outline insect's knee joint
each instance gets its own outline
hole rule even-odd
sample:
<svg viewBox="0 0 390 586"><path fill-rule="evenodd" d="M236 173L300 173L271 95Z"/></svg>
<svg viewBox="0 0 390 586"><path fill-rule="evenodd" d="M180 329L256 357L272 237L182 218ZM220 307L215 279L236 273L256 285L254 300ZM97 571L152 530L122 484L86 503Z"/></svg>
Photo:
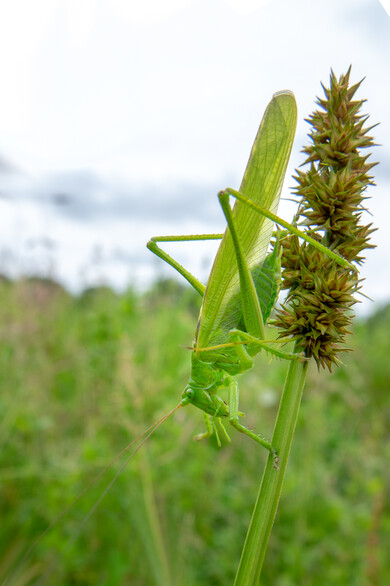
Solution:
<svg viewBox="0 0 390 586"><path fill-rule="evenodd" d="M229 200L229 194L227 190L221 190L218 194L219 201L225 203L227 203Z"/></svg>

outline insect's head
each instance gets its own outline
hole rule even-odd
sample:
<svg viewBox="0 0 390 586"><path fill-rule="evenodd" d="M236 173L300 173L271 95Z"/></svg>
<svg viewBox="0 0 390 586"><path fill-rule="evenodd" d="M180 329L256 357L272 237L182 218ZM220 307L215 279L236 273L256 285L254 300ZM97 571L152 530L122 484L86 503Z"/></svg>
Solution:
<svg viewBox="0 0 390 586"><path fill-rule="evenodd" d="M221 417L229 417L229 410L227 405L217 394L220 388L226 390L226 386L223 373L217 370L211 365L198 358L193 352L192 359L191 377L182 395L181 405L186 405L191 403L212 416Z"/></svg>
<svg viewBox="0 0 390 586"><path fill-rule="evenodd" d="M229 417L229 409L226 403L217 395L208 391L208 390L191 385L191 381L186 387L182 395L182 399L181 404L184 405L191 403L212 416L219 417Z"/></svg>

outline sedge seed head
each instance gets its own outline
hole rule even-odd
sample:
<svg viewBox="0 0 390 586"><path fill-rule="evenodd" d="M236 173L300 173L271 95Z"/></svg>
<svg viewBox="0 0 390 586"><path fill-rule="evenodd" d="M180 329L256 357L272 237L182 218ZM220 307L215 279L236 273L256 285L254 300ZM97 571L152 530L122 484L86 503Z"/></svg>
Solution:
<svg viewBox="0 0 390 586"><path fill-rule="evenodd" d="M346 74L337 79L332 70L330 78L330 88L323 87L325 97L317 100L318 109L307 120L311 127L309 134L311 144L304 148L306 170L298 169L294 177L297 184L294 191L300 205L294 221L311 236L349 261L359 265L364 261L363 251L374 247L369 241L374 229L371 224L362 224L363 203L366 198L367 187L374 184L371 170L376 164L368 161L370 154L361 150L375 145L369 133L373 127L365 127L368 117L359 113L365 100L353 99L361 83L349 86L351 67ZM308 357L313 357L319 367L330 369L339 362L338 353L347 351L344 342L353 316L351 310L356 301L354 296L360 290L360 282L356 275L340 266L305 241L300 241L296 236L284 233L279 236L283 247L282 264L283 288L288 290L286 302L277 312L274 323L280 330L279 337L284 338L288 336L297 342Z"/></svg>

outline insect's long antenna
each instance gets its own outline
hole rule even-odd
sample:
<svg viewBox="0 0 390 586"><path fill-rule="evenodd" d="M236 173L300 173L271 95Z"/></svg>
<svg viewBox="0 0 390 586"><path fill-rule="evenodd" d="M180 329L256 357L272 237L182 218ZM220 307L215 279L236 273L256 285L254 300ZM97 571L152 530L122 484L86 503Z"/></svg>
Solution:
<svg viewBox="0 0 390 586"><path fill-rule="evenodd" d="M78 535L82 528L94 512L119 476L130 461L149 438L166 420L182 406L180 402L175 408L156 421L122 450L115 458L111 460L87 486L54 520L39 536L31 545L23 557L20 563L22 563L36 546L43 538L70 510L101 477L116 461L138 441L143 438L139 445L133 451L100 496L98 500L81 523L77 532Z"/></svg>
<svg viewBox="0 0 390 586"><path fill-rule="evenodd" d="M96 509L109 491L114 483L131 460L154 432L175 412L183 406L180 402L177 406L159 420L153 424L139 436L130 444L101 472L99 476L119 458L124 452L128 450L130 446L143 437L142 441L140 443L133 451L104 490L89 512L80 524L78 532L79 533L84 525L93 514ZM94 481L95 482L97 480L98 476Z"/></svg>

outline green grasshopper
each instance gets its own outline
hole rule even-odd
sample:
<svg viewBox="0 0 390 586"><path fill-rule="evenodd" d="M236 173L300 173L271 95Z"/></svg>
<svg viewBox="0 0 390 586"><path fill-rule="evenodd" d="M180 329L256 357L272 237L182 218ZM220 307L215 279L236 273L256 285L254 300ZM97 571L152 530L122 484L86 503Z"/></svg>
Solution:
<svg viewBox="0 0 390 586"><path fill-rule="evenodd" d="M294 95L289 91L281 91L274 95L265 112L256 137L239 191L228 188L217 195L227 222L225 234L215 234L153 237L146 246L179 272L203 298L193 346L191 372L190 379L182 395L181 406L191 403L205 412L206 432L195 437L202 440L214 433L220 445L218 427L228 436L222 420L227 418L232 426L269 450L277 467L278 456L272 445L240 423L239 392L235 376L252 367L254 357L262 348L279 357L291 360L305 359L302 355L283 352L264 342L264 328L279 293L280 271L280 255L278 242L271 254L267 254L275 223L304 238L336 260L341 265L351 269L349 263L276 215L283 181L291 151L296 128L297 110ZM158 242L222 239L206 287L174 259L157 246ZM228 391L228 404L219 396L221 391ZM230 195L236 199L233 210L229 204Z"/></svg>
<svg viewBox="0 0 390 586"><path fill-rule="evenodd" d="M281 249L277 237L273 252L267 253L275 223L309 242L347 269L355 272L355 266L276 215L283 181L291 151L296 127L297 111L294 95L289 90L275 93L266 110L255 139L239 192L229 188L217 194L227 222L225 234L213 234L181 236L161 236L152 238L147 245L150 250L177 270L195 289L203 299L192 349L192 364L190 378L178 405L153 424L123 449L57 517L30 546L20 563L24 562L42 539L68 512L75 504L124 453L133 448L129 456L83 521L82 526L86 523L124 468L149 438L177 409L191 403L205 412L206 432L198 435L195 439L209 437L214 433L220 446L219 429L230 439L222 421L227 418L233 427L267 449L273 457L274 467L278 469L278 455L272 444L240 423L239 392L235 376L252 367L254 357L263 349L278 357L290 360L307 360L302 354L284 352L265 342L264 327L277 300L280 281ZM222 239L206 287L181 265L158 246L157 242L172 242ZM227 392L228 403L221 398L221 392ZM230 207L230 196L236 199L234 207Z"/></svg>
<svg viewBox="0 0 390 586"><path fill-rule="evenodd" d="M218 427L230 439L221 420L228 419L232 426L264 447L272 454L277 469L278 455L270 442L257 435L240 423L239 398L238 386L234 377L252 367L254 357L262 348L278 357L290 360L307 360L301 354L282 352L264 341L264 326L278 297L280 278L280 248L277 241L272 253L267 253L275 223L310 242L348 270L355 271L355 267L347 261L276 215L283 181L294 138L297 116L296 102L292 91L282 91L274 95L266 110L256 136L239 192L229 188L217 194L227 222L225 234L215 234L153 237L148 243L148 248L178 271L203 298L192 351L192 365L190 379L177 406L153 424L112 460L86 488L53 522L34 542L23 557L23 562L41 540L97 481L108 468L136 443L140 442L120 469L84 520L83 525L93 513L123 469L148 439L178 408L191 403L205 412L206 432L195 437L201 439L215 434L220 445ZM157 246L157 242L172 242L222 239L206 287L174 259ZM219 392L228 391L228 404L221 398ZM232 195L237 200L232 210L229 200Z"/></svg>

